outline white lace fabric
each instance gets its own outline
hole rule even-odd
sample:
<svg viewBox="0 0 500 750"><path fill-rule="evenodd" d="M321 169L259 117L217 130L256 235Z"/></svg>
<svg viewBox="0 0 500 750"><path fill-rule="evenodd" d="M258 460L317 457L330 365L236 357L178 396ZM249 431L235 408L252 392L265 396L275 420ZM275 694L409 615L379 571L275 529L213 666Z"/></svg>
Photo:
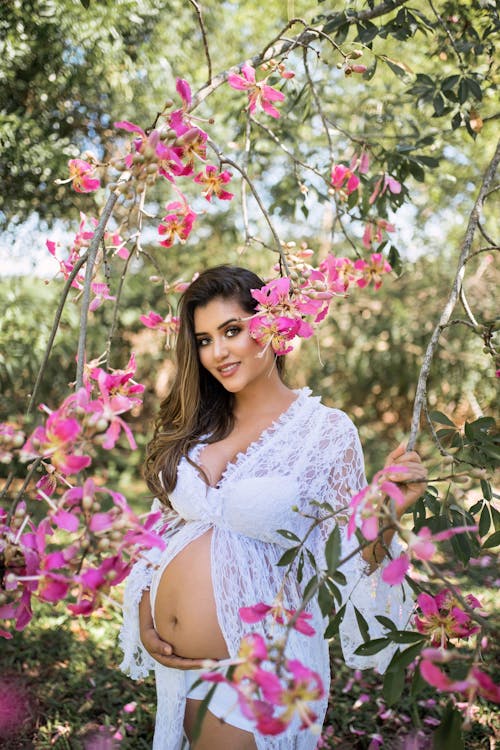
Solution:
<svg viewBox="0 0 500 750"><path fill-rule="evenodd" d="M166 550L152 551L136 564L128 579L124 599L124 617L120 640L125 655L121 667L134 678L144 677L154 667L156 677L158 700L154 750L180 750L183 736L182 723L186 694L186 681L184 672L165 668L153 660L143 648L139 638L138 605L144 589L151 587L153 596L162 573L171 560L188 544L212 527L211 569L218 619L230 656L236 656L242 635L251 629L269 636L269 625L263 622L250 626L239 620L238 609L261 602L272 603L283 584L284 568L276 566L285 548L294 543L277 533L277 529L288 529L302 540L312 522L291 507L312 515L320 512L310 501L328 502L337 512L347 507L351 496L365 486L362 450L355 427L343 412L325 407L308 389L300 389L297 398L283 415L228 466L217 488L208 487L196 469L186 459L180 462L177 485L170 497L174 510L169 513ZM409 592L400 587L389 587L381 579L380 568L368 577L364 572L365 564L360 555L355 555L342 569L348 583L342 590L346 611L340 630L343 653L347 663L352 667L385 669L395 649L386 649L373 656L363 657L353 654L362 641L354 610L355 606L367 621L372 639L383 635L383 629L374 616L378 614L387 616L401 629L407 625L413 604ZM323 636L326 622L314 600L308 607L317 634L311 638L292 630L287 646L288 659L298 659L321 675L326 695L312 706L321 724L326 711L330 678L328 645ZM299 731L296 721L283 735L274 736L254 735L258 750L314 750L318 738L307 730ZM324 545L334 526L333 519L323 522L308 539L307 545L320 568L325 568ZM284 584L284 605L295 610L301 602L301 588L291 576ZM344 525L341 529L343 557L357 545L356 539L347 542ZM314 571L306 558L302 584L307 583ZM196 460L204 444L200 442L190 455Z"/></svg>

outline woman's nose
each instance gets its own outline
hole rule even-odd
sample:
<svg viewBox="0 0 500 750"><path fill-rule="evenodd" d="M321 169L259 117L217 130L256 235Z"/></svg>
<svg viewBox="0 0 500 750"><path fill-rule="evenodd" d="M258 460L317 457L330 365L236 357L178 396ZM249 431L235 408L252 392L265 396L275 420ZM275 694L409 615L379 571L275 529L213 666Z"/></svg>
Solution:
<svg viewBox="0 0 500 750"><path fill-rule="evenodd" d="M224 338L222 337L219 339L215 339L214 344L214 356L216 360L221 360L225 358L228 353L227 344Z"/></svg>

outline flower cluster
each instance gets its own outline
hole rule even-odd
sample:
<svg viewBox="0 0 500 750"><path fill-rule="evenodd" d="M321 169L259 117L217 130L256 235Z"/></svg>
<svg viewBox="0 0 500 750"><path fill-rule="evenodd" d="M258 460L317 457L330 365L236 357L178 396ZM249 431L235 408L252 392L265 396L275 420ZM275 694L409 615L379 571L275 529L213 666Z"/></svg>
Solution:
<svg viewBox="0 0 500 750"><path fill-rule="evenodd" d="M294 718L298 717L301 729L320 730L315 724L317 716L314 710L314 702L324 697L324 688L320 676L296 659L287 659L284 652L286 639L282 638L266 639L256 631L243 636L237 657L230 662L230 668L225 676L219 669L201 675L205 681L225 684L234 689L242 714L255 723L256 729L263 735L275 735L283 733ZM248 623L256 623L268 616L276 626L290 627L307 636L315 633L307 621L310 617L305 613L296 614L293 610L285 609L279 601L272 605L260 603L250 607L244 607L239 610L241 619Z"/></svg>
<svg viewBox="0 0 500 750"><path fill-rule="evenodd" d="M37 426L24 442L22 432L7 424L0 425L0 435L9 436L11 448L22 461L35 461L46 472L37 483L37 497L49 505L48 514L38 524L29 516L24 500L19 503L10 517L0 507L0 619L14 621L17 629L23 629L31 619L31 597L35 595L44 601L55 602L72 597L69 609L76 614L89 614L98 608L110 589L125 578L141 550L165 544L152 528L159 519L158 514L150 515L144 524L132 511L122 495L103 486L95 479L88 477L73 485L71 481L92 463L91 445L98 444L108 451L114 447L123 432L132 450L136 447L132 432L122 415L139 405L143 386L133 380L135 361L132 355L126 369L107 372L92 362L86 368L84 387L66 398L57 410L41 407L48 415L44 424ZM1 635L9 637L8 631L2 630Z"/></svg>
<svg viewBox="0 0 500 750"><path fill-rule="evenodd" d="M92 217L88 218L81 212L79 229L74 238L66 258L62 259L57 257L57 243L51 240L46 240L46 246L51 255L58 261L59 271L66 280L74 273L75 268L87 251L93 238L98 221ZM116 256L126 261L130 254L126 246L126 242L117 231L105 231L103 238L105 252ZM107 283L93 281L91 287L94 296L90 303L90 310L94 311L101 305L104 300L112 300L116 298L111 295ZM78 290L82 290L85 276L81 273L77 273L72 280L71 285ZM95 268L96 272L103 263L104 259L104 253L101 246L96 261Z"/></svg>
<svg viewBox="0 0 500 750"><path fill-rule="evenodd" d="M315 326L323 320L328 312L331 301L335 295L345 295L352 282L361 288L373 282L376 289L380 287L382 274L391 272L391 267L380 254L372 254L369 261L359 259L354 262L347 258L338 258L329 253L317 268L308 263L313 252L307 247L300 249L295 253L287 253L287 260L290 270L290 277L281 277L271 281L260 289L252 290L252 295L258 304L254 315L250 318L249 329L252 336L265 347L271 346L276 355L286 354L293 349L292 340L296 337L309 338L314 332Z"/></svg>
<svg viewBox="0 0 500 750"><path fill-rule="evenodd" d="M355 154L348 165L340 163L332 165L330 180L330 193L334 195L336 202L341 204L347 202L351 206L359 202L361 198L362 188L361 175L367 176L370 165L370 160L368 152L363 150L360 155ZM371 250L376 242L380 244L384 239L384 233L388 234L395 231L395 225L386 219L378 217L371 217L366 219L362 240L364 247ZM372 206L378 198L380 198L387 192L393 195L399 195L402 191L402 186L393 176L387 173L383 173L376 180L371 194L368 200L368 206Z"/></svg>
<svg viewBox="0 0 500 750"><path fill-rule="evenodd" d="M214 196L222 200L232 200L233 194L224 189L231 179L231 174L227 171L210 164L206 164L208 133L195 124L195 119L189 113L192 101L192 93L189 85L184 79L177 79L176 89L182 103L180 108L176 109L169 115L163 114L163 123L147 132L138 126L128 121L115 122L115 127L131 132L136 136L132 142L130 151L119 165L131 173L130 184L134 186L137 193L144 193L147 187L154 185L158 178L162 177L171 183L178 196L178 200L169 202L165 208L166 212L159 225L159 233L162 238L159 244L168 248L176 241L185 242L192 230L197 215L177 185L178 179L188 177L204 188L202 194L209 202ZM119 188L126 194L130 191L131 187L126 183ZM202 171L195 171L195 165L199 162L205 165Z"/></svg>

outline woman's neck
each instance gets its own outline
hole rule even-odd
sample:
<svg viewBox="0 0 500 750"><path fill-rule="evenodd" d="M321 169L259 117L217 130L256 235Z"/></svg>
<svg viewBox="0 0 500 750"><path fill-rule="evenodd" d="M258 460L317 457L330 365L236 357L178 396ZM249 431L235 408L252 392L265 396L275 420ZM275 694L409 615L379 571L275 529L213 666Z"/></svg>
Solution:
<svg viewBox="0 0 500 750"><path fill-rule="evenodd" d="M265 380L253 383L242 391L235 394L233 413L236 421L240 422L252 419L259 415L267 414L274 416L285 411L296 398L295 392L284 384L276 371Z"/></svg>

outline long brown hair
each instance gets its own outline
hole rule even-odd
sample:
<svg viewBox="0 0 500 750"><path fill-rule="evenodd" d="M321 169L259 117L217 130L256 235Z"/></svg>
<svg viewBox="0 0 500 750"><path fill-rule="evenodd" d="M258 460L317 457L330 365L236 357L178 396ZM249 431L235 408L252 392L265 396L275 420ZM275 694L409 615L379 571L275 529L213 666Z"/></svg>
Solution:
<svg viewBox="0 0 500 750"><path fill-rule="evenodd" d="M221 440L229 434L234 424L233 410L234 398L200 363L194 325L194 312L197 307L206 306L213 298L234 299L250 315L255 311L257 303L251 295L251 290L261 288L265 282L250 270L236 266L220 265L204 271L187 289L182 296L179 304L180 326L176 346L176 374L170 393L161 404L155 424L153 438L147 447L144 474L149 488L165 505L170 506L168 494L176 485L178 464L183 456L189 460L188 452L204 435L209 443ZM282 376L284 368L284 357L280 356L275 359L278 372Z"/></svg>

